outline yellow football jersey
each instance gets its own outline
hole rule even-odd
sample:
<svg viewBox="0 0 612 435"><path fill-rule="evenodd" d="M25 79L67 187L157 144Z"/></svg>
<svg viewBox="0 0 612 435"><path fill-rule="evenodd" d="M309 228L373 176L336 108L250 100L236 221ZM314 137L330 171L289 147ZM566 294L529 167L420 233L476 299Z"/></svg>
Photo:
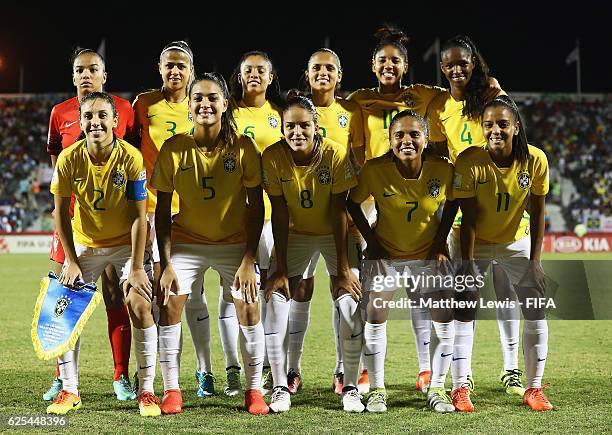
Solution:
<svg viewBox="0 0 612 435"><path fill-rule="evenodd" d="M269 101L266 101L262 107L248 107L241 101L239 102L232 102L233 115L237 125L237 132L250 137L255 141L261 152L262 152L270 145L280 140L283 136L281 132L281 111L277 106Z"/></svg>
<svg viewBox="0 0 612 435"><path fill-rule="evenodd" d="M315 107L318 115L318 124L321 135L347 147L348 152L352 147L359 146L363 146L365 142L364 134L363 119L361 109L357 103L336 97L334 102L328 107L319 106Z"/></svg>
<svg viewBox="0 0 612 435"><path fill-rule="evenodd" d="M262 157L264 187L270 196L283 196L288 206L290 217L290 232L304 234L323 235L332 234L333 230L330 220L331 208L331 195L347 191L357 183L347 151L345 147L325 137L321 145L322 161L315 170L308 167L296 166L290 153L289 147L284 140L280 141L266 149Z"/></svg>
<svg viewBox="0 0 612 435"><path fill-rule="evenodd" d="M491 243L511 243L529 234L529 220L524 218L529 192L538 195L547 195L549 188L548 165L546 156L542 150L529 145L529 155L527 163L522 166L517 160L509 168L498 168L492 160L488 151L484 148L471 148L460 154L456 162L453 190L455 198L477 198L476 239Z"/></svg>
<svg viewBox="0 0 612 435"><path fill-rule="evenodd" d="M448 148L449 160L454 163L461 152L472 146L481 146L485 144L486 140L484 136L480 119L475 119L471 120L462 114L465 102L455 100L449 91L445 91L437 96L430 104L427 110L427 116L430 126L429 140L432 142L442 142L446 141ZM502 90L499 95L507 95Z"/></svg>
<svg viewBox="0 0 612 435"><path fill-rule="evenodd" d="M424 116L430 102L446 89L442 88L417 84L403 86L398 92L391 94L381 94L377 88L357 90L348 97L349 100L357 102L360 106L363 114L366 152L366 161L384 155L390 148L388 128L394 116L403 110L410 109Z"/></svg>
<svg viewBox="0 0 612 435"><path fill-rule="evenodd" d="M237 132L250 137L255 141L261 152L262 152L270 145L280 140L283 136L281 132L281 110L273 103L267 100L262 107L246 107L242 101L237 103L232 101L233 115L237 125ZM271 205L266 193L264 195L265 217L266 221L271 218Z"/></svg>
<svg viewBox="0 0 612 435"><path fill-rule="evenodd" d="M155 188L164 192L177 192L179 196L179 212L173 217L172 240L179 243L226 244L242 243L246 241L247 201L246 188L251 188L261 185L261 155L254 141L246 136L240 134L230 147L220 146L210 152L200 150L191 134L181 134L168 139L160 151L151 181Z"/></svg>
<svg viewBox="0 0 612 435"><path fill-rule="evenodd" d="M167 101L160 90L156 90L140 94L136 98L133 105L137 122L140 127L141 142L140 149L143 155L147 174L147 179L150 180L159 151L164 142L169 138L177 134L189 133L193 129L193 124L189 110L188 97L179 103L172 103ZM148 190L149 194L147 208L148 212L154 212L156 205L156 190L149 185ZM172 205L173 214L178 212L179 197L174 194Z"/></svg>
<svg viewBox="0 0 612 435"><path fill-rule="evenodd" d="M74 193L76 199L72 224L75 243L91 247L114 247L131 243L131 231L132 221L129 214L128 200L142 201L147 199L146 190L146 173L142 156L136 148L122 140L116 139L112 152L106 164L101 167L93 164L88 153L86 140L81 140L62 151L58 158L50 189L53 194L68 198Z"/></svg>
<svg viewBox="0 0 612 435"><path fill-rule="evenodd" d="M438 211L445 202L452 199L453 166L446 160L436 156L426 156L418 179L405 179L396 167L395 156L390 153L383 156L367 161L359 175L359 185L350 191L350 199L357 203L363 202L371 195L375 200L378 217L373 230L383 247L388 251L392 259L425 259L430 249L439 225Z"/></svg>

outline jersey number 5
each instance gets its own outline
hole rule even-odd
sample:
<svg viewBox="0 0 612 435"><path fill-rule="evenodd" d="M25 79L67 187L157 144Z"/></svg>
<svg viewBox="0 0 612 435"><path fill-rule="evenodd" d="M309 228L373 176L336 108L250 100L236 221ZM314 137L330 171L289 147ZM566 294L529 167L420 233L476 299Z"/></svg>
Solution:
<svg viewBox="0 0 612 435"><path fill-rule="evenodd" d="M216 193L214 188L212 186L208 186L207 183L208 180L212 180L214 177L208 176L210 177L203 177L202 180L202 185L203 189L207 192L207 195L202 198L205 200L214 199Z"/></svg>

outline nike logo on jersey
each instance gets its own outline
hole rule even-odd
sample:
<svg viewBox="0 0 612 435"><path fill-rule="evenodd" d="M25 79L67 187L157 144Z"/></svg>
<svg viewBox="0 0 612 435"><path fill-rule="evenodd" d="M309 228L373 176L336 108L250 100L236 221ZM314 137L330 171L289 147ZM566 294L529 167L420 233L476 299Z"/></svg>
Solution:
<svg viewBox="0 0 612 435"><path fill-rule="evenodd" d="M383 197L390 197L396 195L396 193L394 192L388 192L384 191L383 193Z"/></svg>
<svg viewBox="0 0 612 435"><path fill-rule="evenodd" d="M369 103L365 104L365 107L368 108L375 104L375 102L371 102L373 103Z"/></svg>
<svg viewBox="0 0 612 435"><path fill-rule="evenodd" d="M65 128L69 128L70 127L79 121L75 121L71 122L66 121L65 124Z"/></svg>
<svg viewBox="0 0 612 435"><path fill-rule="evenodd" d="M207 319L211 316L208 315L207 316L200 318L201 317L197 317L197 321L202 321Z"/></svg>
<svg viewBox="0 0 612 435"><path fill-rule="evenodd" d="M485 184L489 182L491 180L487 180L480 182L482 181L478 180L478 184Z"/></svg>
<svg viewBox="0 0 612 435"><path fill-rule="evenodd" d="M146 119L151 119L153 117L157 115L155 114L151 114L153 115L149 115L145 116L148 118Z"/></svg>
<svg viewBox="0 0 612 435"><path fill-rule="evenodd" d="M442 357L444 358L445 357L451 356L452 354L453 353L446 354L442 353L441 356Z"/></svg>
<svg viewBox="0 0 612 435"><path fill-rule="evenodd" d="M280 181L283 182L288 182L292 181L292 178L288 179L283 179L281 176Z"/></svg>
<svg viewBox="0 0 612 435"><path fill-rule="evenodd" d="M462 360L466 360L468 359L467 357L461 358L454 358L453 356L452 361Z"/></svg>
<svg viewBox="0 0 612 435"><path fill-rule="evenodd" d="M194 166L187 167L185 168L179 165L179 167L181 171L185 171L193 168Z"/></svg>

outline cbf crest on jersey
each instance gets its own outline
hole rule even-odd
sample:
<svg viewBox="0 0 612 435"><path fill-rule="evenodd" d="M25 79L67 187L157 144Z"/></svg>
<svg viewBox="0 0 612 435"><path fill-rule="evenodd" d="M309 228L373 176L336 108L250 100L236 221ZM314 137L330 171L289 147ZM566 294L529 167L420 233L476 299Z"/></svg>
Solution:
<svg viewBox="0 0 612 435"><path fill-rule="evenodd" d="M120 167L114 172L112 177L113 187L118 188L122 188L126 183L127 177L126 179L126 174L124 169Z"/></svg>
<svg viewBox="0 0 612 435"><path fill-rule="evenodd" d="M440 195L441 191L441 187L440 180L436 178L428 180L427 184L428 190L428 195L433 198L437 198Z"/></svg>
<svg viewBox="0 0 612 435"><path fill-rule="evenodd" d="M224 170L229 173L233 173L236 170L237 166L237 161L235 156L233 152L228 152L222 156Z"/></svg>
<svg viewBox="0 0 612 435"><path fill-rule="evenodd" d="M409 107L414 107L416 103L416 102L411 92L407 91L406 92L402 94L401 98L405 105Z"/></svg>
<svg viewBox="0 0 612 435"><path fill-rule="evenodd" d="M525 170L524 170L517 173L517 180L519 188L523 189L524 190L528 189L531 183L531 180L529 172Z"/></svg>
<svg viewBox="0 0 612 435"><path fill-rule="evenodd" d="M319 182L324 185L330 184L332 180L331 173L329 167L326 165L320 165L318 169L317 170L317 177Z"/></svg>
<svg viewBox="0 0 612 435"><path fill-rule="evenodd" d="M269 126L273 129L277 129L279 125L279 120L277 116L273 114L269 114L268 116L268 120Z"/></svg>
<svg viewBox="0 0 612 435"><path fill-rule="evenodd" d="M340 113L338 116L338 123L341 128L347 128L349 119L348 118L348 114L344 113Z"/></svg>

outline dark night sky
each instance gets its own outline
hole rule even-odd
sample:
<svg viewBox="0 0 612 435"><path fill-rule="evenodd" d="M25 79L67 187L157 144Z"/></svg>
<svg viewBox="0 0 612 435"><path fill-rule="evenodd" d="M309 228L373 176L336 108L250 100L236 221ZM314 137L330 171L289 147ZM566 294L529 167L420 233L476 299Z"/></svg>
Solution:
<svg viewBox="0 0 612 435"><path fill-rule="evenodd" d="M565 65L565 58L574 47L576 38L581 38L582 92L612 92L609 66L612 18L610 6L586 2L568 12L557 12L564 7L557 1L551 9L540 6L529 12L511 2L495 2L496 9L459 7L449 8L373 9L346 9L342 11L317 8L310 3L294 3L299 9L288 9L286 14L279 12L249 14L240 10L226 12L201 8L183 16L134 16L117 9L102 14L80 10L80 18L52 18L39 9L34 16L3 14L0 30L0 94L18 91L19 66L24 65L24 92L73 92L68 61L72 49L77 45L96 49L102 38L106 38L107 69L109 76L106 89L110 91L139 91L161 85L156 65L161 47L171 40L187 38L195 53L196 72L214 69L229 75L243 52L253 49L268 51L275 63L283 89L294 87L311 52L323 45L326 36L330 37L330 47L340 55L344 69L344 89L375 86L376 80L369 67L374 44L373 33L384 22L396 23L412 37L408 49L416 83L435 83L434 59L423 62L422 56L437 35L444 40L458 33L467 33L474 40L504 89L511 91L552 92L574 92L576 88L575 64ZM274 4L256 4L260 9Z"/></svg>

